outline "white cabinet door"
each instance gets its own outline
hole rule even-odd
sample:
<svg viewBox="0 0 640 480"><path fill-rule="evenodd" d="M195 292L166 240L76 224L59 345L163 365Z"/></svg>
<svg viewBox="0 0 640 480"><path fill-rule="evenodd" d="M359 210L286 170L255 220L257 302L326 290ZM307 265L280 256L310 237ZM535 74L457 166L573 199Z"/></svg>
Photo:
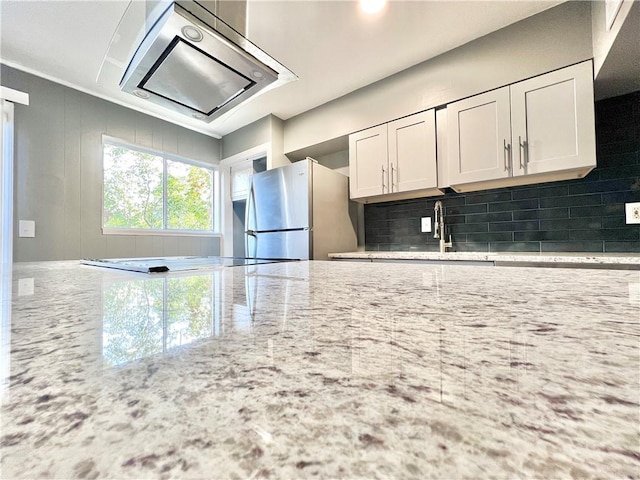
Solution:
<svg viewBox="0 0 640 480"><path fill-rule="evenodd" d="M249 191L253 174L253 166L251 160L248 160L231 167L231 196L233 201L242 200L247 198Z"/></svg>
<svg viewBox="0 0 640 480"><path fill-rule="evenodd" d="M387 125L385 124L350 135L349 142L350 198L359 198L378 195L389 192L389 183L387 152Z"/></svg>
<svg viewBox="0 0 640 480"><path fill-rule="evenodd" d="M390 191L395 193L437 187L435 110L429 110L424 112L388 123L388 150L390 178Z"/></svg>
<svg viewBox="0 0 640 480"><path fill-rule="evenodd" d="M507 178L510 174L510 141L511 137L510 122L509 87L504 87L499 89L462 100L448 105L449 159L449 180L452 185Z"/></svg>
<svg viewBox="0 0 640 480"><path fill-rule="evenodd" d="M595 148L594 104L591 62L586 62L511 85L512 136L513 148L513 175L537 174L571 169L596 165Z"/></svg>

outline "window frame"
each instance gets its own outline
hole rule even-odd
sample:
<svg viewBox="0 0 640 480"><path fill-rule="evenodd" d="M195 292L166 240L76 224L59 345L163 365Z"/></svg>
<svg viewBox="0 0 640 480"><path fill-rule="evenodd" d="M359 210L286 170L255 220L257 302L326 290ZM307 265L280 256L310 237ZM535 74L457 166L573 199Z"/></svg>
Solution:
<svg viewBox="0 0 640 480"><path fill-rule="evenodd" d="M205 237L220 236L221 214L221 179L220 170L218 166L195 160L164 151L138 145L128 141L102 134L101 151L102 164L101 169L102 176L101 185L101 230L104 235L186 236ZM105 204L104 200L105 186L105 155L104 150L106 144L160 157L162 157L163 219L164 228L160 229L126 228L105 227ZM168 161L178 162L212 171L212 221L211 230L170 229L166 227L168 218L167 199L167 183Z"/></svg>

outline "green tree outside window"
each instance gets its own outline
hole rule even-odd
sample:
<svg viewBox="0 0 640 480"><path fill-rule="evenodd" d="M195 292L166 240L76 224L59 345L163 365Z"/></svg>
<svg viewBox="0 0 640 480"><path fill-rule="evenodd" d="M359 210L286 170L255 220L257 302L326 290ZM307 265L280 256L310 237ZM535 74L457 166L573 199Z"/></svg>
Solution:
<svg viewBox="0 0 640 480"><path fill-rule="evenodd" d="M212 231L214 223L214 173L211 169L164 157L161 155L139 151L117 144L104 142L104 153L103 227L117 229Z"/></svg>

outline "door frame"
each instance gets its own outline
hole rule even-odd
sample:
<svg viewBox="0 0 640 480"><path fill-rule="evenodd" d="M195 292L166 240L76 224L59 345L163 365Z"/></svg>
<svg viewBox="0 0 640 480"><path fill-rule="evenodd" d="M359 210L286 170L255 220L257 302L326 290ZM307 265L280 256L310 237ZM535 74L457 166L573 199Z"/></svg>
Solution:
<svg viewBox="0 0 640 480"><path fill-rule="evenodd" d="M13 202L14 167L14 103L29 105L29 97L27 93L0 86L1 126L0 135L0 223L2 227L0 239L0 264L11 264L13 260L13 213L14 209Z"/></svg>
<svg viewBox="0 0 640 480"><path fill-rule="evenodd" d="M12 290L13 239L13 220L14 144L14 102L26 105L30 102L28 94L4 87L0 87L0 224L2 228L0 236L0 401L7 395L6 384L10 371L10 349Z"/></svg>
<svg viewBox="0 0 640 480"><path fill-rule="evenodd" d="M220 183L222 190L220 197L222 201L221 210L221 222L220 226L222 235L221 239L220 256L233 257L233 210L231 192L231 167L246 161L266 157L267 159L267 169L272 168L271 163L272 155L271 142L259 145L222 159L219 164L221 168L221 181Z"/></svg>

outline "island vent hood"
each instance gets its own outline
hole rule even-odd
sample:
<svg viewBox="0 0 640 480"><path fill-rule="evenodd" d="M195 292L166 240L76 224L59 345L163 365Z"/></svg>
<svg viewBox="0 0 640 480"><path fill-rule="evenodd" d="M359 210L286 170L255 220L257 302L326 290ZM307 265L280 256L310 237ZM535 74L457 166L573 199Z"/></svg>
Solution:
<svg viewBox="0 0 640 480"><path fill-rule="evenodd" d="M297 79L296 75L248 40L244 35L246 28L246 1L201 1L186 0L169 2L164 1L151 3L150 13L147 17L147 32L130 61L120 83L121 90L183 114L209 123L260 92Z"/></svg>

